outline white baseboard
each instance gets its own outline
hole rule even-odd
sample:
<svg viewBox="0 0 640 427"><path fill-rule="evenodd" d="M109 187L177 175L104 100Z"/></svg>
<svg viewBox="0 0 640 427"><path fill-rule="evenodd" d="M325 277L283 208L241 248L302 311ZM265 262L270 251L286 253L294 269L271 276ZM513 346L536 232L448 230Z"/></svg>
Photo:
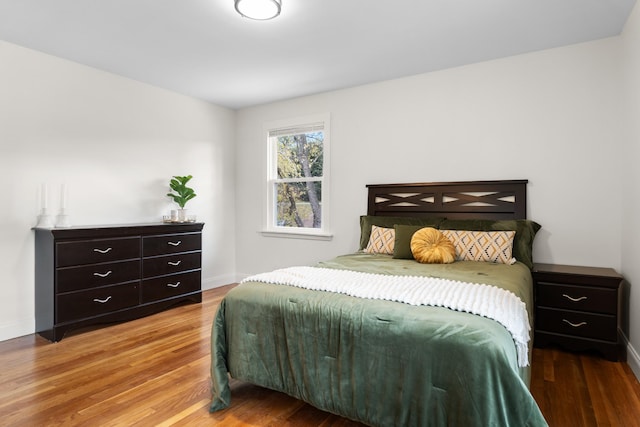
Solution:
<svg viewBox="0 0 640 427"><path fill-rule="evenodd" d="M0 341L3 341L27 335L33 334L35 330L35 322L34 318L26 319L26 318L19 321L6 324L0 325Z"/></svg>
<svg viewBox="0 0 640 427"><path fill-rule="evenodd" d="M202 279L202 289L205 290L211 289L239 282L234 274L229 274L227 275L223 275L205 278Z"/></svg>
<svg viewBox="0 0 640 427"><path fill-rule="evenodd" d="M635 375L638 380L640 380L640 356L636 349L631 345L628 341L626 346L627 352L627 362L629 366Z"/></svg>
<svg viewBox="0 0 640 427"><path fill-rule="evenodd" d="M249 274L243 274L239 273L236 275L237 281L238 283L243 280L257 273Z"/></svg>

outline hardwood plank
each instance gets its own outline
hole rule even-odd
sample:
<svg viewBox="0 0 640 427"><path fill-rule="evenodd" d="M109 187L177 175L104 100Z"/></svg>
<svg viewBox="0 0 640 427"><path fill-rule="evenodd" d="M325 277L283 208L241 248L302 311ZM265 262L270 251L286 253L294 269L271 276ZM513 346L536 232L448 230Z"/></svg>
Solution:
<svg viewBox="0 0 640 427"><path fill-rule="evenodd" d="M50 343L36 334L0 342L0 424L15 426L199 426L338 427L356 427L362 424L316 409L287 395L235 380L231 381L233 401L232 408L209 414L210 327L220 300L232 285L203 292L203 303L182 306L135 321L73 332L58 343ZM534 349L531 390L550 426L640 426L640 385L626 363L610 362L590 353L574 354L551 348Z"/></svg>

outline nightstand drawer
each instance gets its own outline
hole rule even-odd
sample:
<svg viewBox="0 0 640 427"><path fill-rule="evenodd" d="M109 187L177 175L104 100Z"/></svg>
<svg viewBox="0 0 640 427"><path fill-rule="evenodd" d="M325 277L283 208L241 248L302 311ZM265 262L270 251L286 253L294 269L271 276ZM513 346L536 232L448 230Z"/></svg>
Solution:
<svg viewBox="0 0 640 427"><path fill-rule="evenodd" d="M555 283L537 282L536 306L540 306L594 312L599 313L616 314L617 310L617 289L560 284Z"/></svg>
<svg viewBox="0 0 640 427"><path fill-rule="evenodd" d="M536 312L536 330L561 334L589 338L598 339L606 341L616 341L617 337L617 325L616 316L612 315L598 314L543 308L539 307Z"/></svg>
<svg viewBox="0 0 640 427"><path fill-rule="evenodd" d="M87 265L89 266L61 268L56 270L57 280L57 287L56 292L60 293L93 288L136 280L140 278L140 269L141 261L138 259L134 260L124 261L119 262Z"/></svg>
<svg viewBox="0 0 640 427"><path fill-rule="evenodd" d="M144 280L142 283L142 303L173 297L179 295L195 292L200 290L200 270L187 273L179 274Z"/></svg>
<svg viewBox="0 0 640 427"><path fill-rule="evenodd" d="M138 305L139 303L139 297L138 282L113 286L111 286L84 291L75 292L59 295L57 297L57 322L61 323L68 321L91 317Z"/></svg>
<svg viewBox="0 0 640 427"><path fill-rule="evenodd" d="M145 258L143 261L143 277L146 278L163 275L172 274L184 271L199 269L201 266L201 252L194 252L151 258Z"/></svg>
<svg viewBox="0 0 640 427"><path fill-rule="evenodd" d="M199 250L201 249L201 233L182 233L178 234L157 236L143 238L143 256L147 257L152 256Z"/></svg>
<svg viewBox="0 0 640 427"><path fill-rule="evenodd" d="M138 258L140 257L140 237L132 237L130 238L106 239L87 240L85 241L61 242L56 244L56 267L63 267L99 263Z"/></svg>

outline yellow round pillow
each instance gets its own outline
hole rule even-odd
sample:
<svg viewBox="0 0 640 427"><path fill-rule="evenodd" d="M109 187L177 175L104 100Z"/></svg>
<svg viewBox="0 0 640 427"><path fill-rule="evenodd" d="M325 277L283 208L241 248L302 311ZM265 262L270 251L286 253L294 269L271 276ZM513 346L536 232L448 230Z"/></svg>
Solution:
<svg viewBox="0 0 640 427"><path fill-rule="evenodd" d="M413 255L416 260L421 263L440 263L444 264L454 262L456 257L455 248L452 242L441 232L435 228L425 227L414 233L411 239L410 247Z"/></svg>

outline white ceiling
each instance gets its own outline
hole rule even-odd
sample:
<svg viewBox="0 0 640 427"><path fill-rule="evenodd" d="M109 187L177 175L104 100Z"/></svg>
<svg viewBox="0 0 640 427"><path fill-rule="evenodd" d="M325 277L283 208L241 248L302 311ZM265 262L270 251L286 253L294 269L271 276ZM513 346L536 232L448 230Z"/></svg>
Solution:
<svg viewBox="0 0 640 427"><path fill-rule="evenodd" d="M282 14L272 21L252 21L236 14L232 0L0 0L0 39L231 108L238 108L437 70L508 56L619 35L636 0L282 0Z"/></svg>

